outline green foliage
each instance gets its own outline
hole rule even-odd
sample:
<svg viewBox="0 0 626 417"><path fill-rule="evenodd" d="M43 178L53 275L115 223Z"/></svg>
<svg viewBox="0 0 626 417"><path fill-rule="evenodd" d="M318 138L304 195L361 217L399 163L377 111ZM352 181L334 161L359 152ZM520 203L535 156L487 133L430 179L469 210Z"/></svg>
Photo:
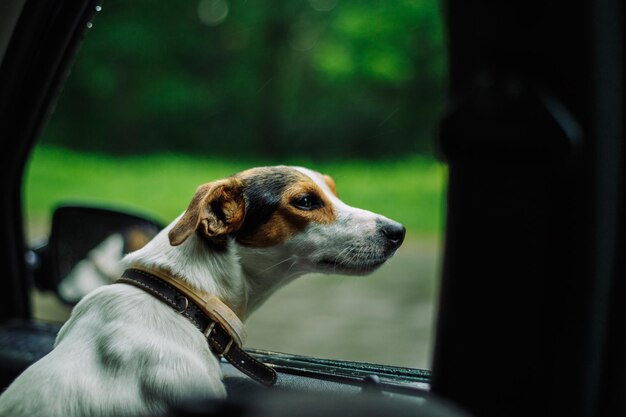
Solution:
<svg viewBox="0 0 626 417"><path fill-rule="evenodd" d="M434 0L270 0L266 1L226 0L175 1L107 0L88 34L44 138L45 143L118 154L156 152L167 150L226 156L252 155L374 158L432 152L434 126L441 106L445 65L439 4Z"/></svg>
<svg viewBox="0 0 626 417"><path fill-rule="evenodd" d="M168 223L184 210L199 184L222 178L247 168L273 163L269 161L242 161L234 162L216 158L205 158L173 154L155 154L144 156L117 157L103 154L79 153L42 145L35 150L27 169L25 195L26 219L43 224L60 202L76 202L118 207L140 211ZM437 234L441 230L443 203L442 195L446 173L445 167L429 158L412 156L396 161L381 161L374 163L361 161L313 163L305 160L293 160L289 163L306 166L331 175L335 179L340 196L346 203L378 212L403 223L410 234Z"/></svg>

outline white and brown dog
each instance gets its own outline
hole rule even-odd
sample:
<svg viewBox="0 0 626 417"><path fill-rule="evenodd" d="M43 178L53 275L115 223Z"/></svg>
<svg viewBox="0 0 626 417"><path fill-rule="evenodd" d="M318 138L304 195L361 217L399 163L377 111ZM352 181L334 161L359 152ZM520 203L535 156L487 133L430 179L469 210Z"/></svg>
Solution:
<svg viewBox="0 0 626 417"><path fill-rule="evenodd" d="M394 254L404 239L405 230L403 226L382 216L346 205L338 198L333 180L329 177L304 168L280 166L250 169L228 178L200 186L186 211L143 248L126 256L123 263L166 272L198 292L216 296L243 320L281 286L301 275L311 272L366 274L376 269ZM0 397L0 416L78 416L91 415L110 416L155 415L164 413L171 404L193 396L222 397L226 395L218 359L211 351L203 334L188 320L167 305L137 287L124 284L114 284L102 287L92 292L75 307L70 318L61 329L52 352L24 371Z"/></svg>

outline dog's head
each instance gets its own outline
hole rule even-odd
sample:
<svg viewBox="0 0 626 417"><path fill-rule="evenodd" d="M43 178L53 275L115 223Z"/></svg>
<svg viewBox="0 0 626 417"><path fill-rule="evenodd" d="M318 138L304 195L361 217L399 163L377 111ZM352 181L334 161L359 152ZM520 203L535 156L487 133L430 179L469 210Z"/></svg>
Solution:
<svg viewBox="0 0 626 417"><path fill-rule="evenodd" d="M197 233L216 247L224 246L231 240L239 246L244 267L260 269L280 263L289 268L291 274L300 274L306 272L336 272L346 274L363 274L371 272L392 256L402 243L405 235L405 228L398 223L368 211L348 206L339 199L332 178L304 168L279 166L249 169L229 178L202 185L197 190L187 210L169 232L170 243L175 246L182 244L192 233Z"/></svg>

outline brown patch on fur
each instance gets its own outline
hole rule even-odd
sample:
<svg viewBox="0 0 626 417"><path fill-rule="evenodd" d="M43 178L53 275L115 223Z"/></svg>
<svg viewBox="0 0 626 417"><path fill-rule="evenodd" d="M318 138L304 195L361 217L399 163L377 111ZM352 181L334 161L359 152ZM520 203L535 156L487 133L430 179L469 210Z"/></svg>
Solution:
<svg viewBox="0 0 626 417"><path fill-rule="evenodd" d="M135 251L141 248L147 244L156 234L151 231L145 230L140 227L134 227L125 233L125 244L126 250L124 251L130 252Z"/></svg>
<svg viewBox="0 0 626 417"><path fill-rule="evenodd" d="M241 244L248 246L263 248L280 244L306 227L310 223L330 224L335 221L336 217L333 206L322 189L309 177L296 170L289 168L288 176L293 176L282 191L278 205L267 221L259 226L253 233L240 239ZM313 196L322 203L321 207L310 210L303 210L294 206L293 202L305 195ZM254 171L247 174L254 175Z"/></svg>
<svg viewBox="0 0 626 417"><path fill-rule="evenodd" d="M332 193L337 197L339 197L339 196L336 189L336 184L334 180L331 176L327 175L322 175L322 177L324 181L329 188Z"/></svg>
<svg viewBox="0 0 626 417"><path fill-rule="evenodd" d="M201 185L196 191L185 213L171 230L168 235L171 245L176 246L184 242L191 234L197 230L210 239L218 241L225 241L225 236L237 230L244 220L245 214L245 203L242 192L242 182L234 177Z"/></svg>

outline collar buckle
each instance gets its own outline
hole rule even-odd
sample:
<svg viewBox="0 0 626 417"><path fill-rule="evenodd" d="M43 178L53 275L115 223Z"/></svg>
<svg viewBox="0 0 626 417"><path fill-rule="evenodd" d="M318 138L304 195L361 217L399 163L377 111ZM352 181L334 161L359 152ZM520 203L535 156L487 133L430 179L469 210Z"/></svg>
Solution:
<svg viewBox="0 0 626 417"><path fill-rule="evenodd" d="M268 386L274 385L277 380L276 371L253 357L241 347L245 332L243 328L243 324L231 310L215 297L206 299L199 296L176 280L161 271L146 270L142 268L131 268L126 270L117 282L132 285L141 289L160 300L191 321L206 338L210 348L219 358L224 358L239 370L258 382ZM180 298L185 301L182 309L179 302Z"/></svg>

